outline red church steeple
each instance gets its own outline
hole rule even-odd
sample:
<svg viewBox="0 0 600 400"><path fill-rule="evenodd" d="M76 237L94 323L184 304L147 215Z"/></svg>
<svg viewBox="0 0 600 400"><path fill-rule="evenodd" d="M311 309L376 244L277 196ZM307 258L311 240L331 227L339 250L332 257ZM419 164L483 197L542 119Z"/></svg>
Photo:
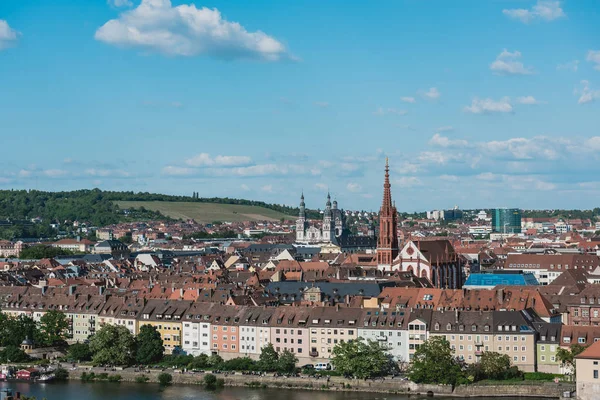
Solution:
<svg viewBox="0 0 600 400"><path fill-rule="evenodd" d="M397 211L395 206L392 201L391 194L391 186L389 180L389 167L388 160L386 157L385 176L383 199L379 215L380 221L378 242L377 251L377 262L379 267L389 269L393 261L397 256L399 252L397 230Z"/></svg>

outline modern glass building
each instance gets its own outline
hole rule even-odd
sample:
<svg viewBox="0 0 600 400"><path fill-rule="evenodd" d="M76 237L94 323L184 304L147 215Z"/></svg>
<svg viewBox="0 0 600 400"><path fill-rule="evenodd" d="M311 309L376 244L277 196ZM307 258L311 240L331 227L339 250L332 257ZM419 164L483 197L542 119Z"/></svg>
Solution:
<svg viewBox="0 0 600 400"><path fill-rule="evenodd" d="M518 209L498 208L492 210L492 232L496 233L509 234L521 233L521 211Z"/></svg>

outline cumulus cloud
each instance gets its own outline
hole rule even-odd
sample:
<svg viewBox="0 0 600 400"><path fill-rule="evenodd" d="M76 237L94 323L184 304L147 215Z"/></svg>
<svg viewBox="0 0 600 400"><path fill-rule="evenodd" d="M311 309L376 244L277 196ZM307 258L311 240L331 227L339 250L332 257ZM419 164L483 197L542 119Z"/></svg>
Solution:
<svg viewBox="0 0 600 400"><path fill-rule="evenodd" d="M406 110L402 110L394 108L388 108L378 107L378 109L372 113L375 115L382 116L391 114L394 115L398 115L402 116L407 114L408 113Z"/></svg>
<svg viewBox="0 0 600 400"><path fill-rule="evenodd" d="M16 42L18 38L19 34L17 31L11 28L6 20L0 20L0 50L13 46Z"/></svg>
<svg viewBox="0 0 600 400"><path fill-rule="evenodd" d="M540 102L533 96L524 96L522 97L518 97L517 99L517 103L527 105L533 105L540 104Z"/></svg>
<svg viewBox="0 0 600 400"><path fill-rule="evenodd" d="M458 147L468 147L469 143L465 140L456 139L454 140L436 133L429 141L429 145L436 146L447 148Z"/></svg>
<svg viewBox="0 0 600 400"><path fill-rule="evenodd" d="M273 186L270 184L269 184L261 187L261 191L269 193L273 193Z"/></svg>
<svg viewBox="0 0 600 400"><path fill-rule="evenodd" d="M529 23L535 20L552 21L567 16L561 6L561 2L556 0L538 0L536 4L530 9L504 9L503 14L509 17L520 21L524 23Z"/></svg>
<svg viewBox="0 0 600 400"><path fill-rule="evenodd" d="M214 157L207 153L201 153L185 161L186 165L193 167L231 167L248 165L252 163L252 159L247 156L228 156L218 155Z"/></svg>
<svg viewBox="0 0 600 400"><path fill-rule="evenodd" d="M401 101L408 103L416 103L416 99L413 97L401 97Z"/></svg>
<svg viewBox="0 0 600 400"><path fill-rule="evenodd" d="M589 50L587 54L586 60L593 63L594 65L594 69L600 71L600 50Z"/></svg>
<svg viewBox="0 0 600 400"><path fill-rule="evenodd" d="M575 89L575 94L579 95L578 104L585 104L590 103L600 98L600 90L595 90L591 88L589 81L583 79L581 82L582 89Z"/></svg>
<svg viewBox="0 0 600 400"><path fill-rule="evenodd" d="M246 191L250 191L250 187L246 184L243 184L239 187L243 190Z"/></svg>
<svg viewBox="0 0 600 400"><path fill-rule="evenodd" d="M421 95L425 98L429 100L436 100L440 98L441 97L441 93L439 91L436 87L432 87L425 91L420 91Z"/></svg>
<svg viewBox="0 0 600 400"><path fill-rule="evenodd" d="M362 187L360 184L352 182L349 182L346 187L348 191L353 193L357 193L362 191Z"/></svg>
<svg viewBox="0 0 600 400"><path fill-rule="evenodd" d="M510 52L505 48L497 57L495 61L490 64L490 69L498 74L507 75L528 75L533 73L533 69L530 67L525 67L523 63L519 60L522 55L519 51Z"/></svg>
<svg viewBox="0 0 600 400"><path fill-rule="evenodd" d="M578 70L579 60L573 60L573 61L562 64L557 65L557 70L562 70L575 72Z"/></svg>
<svg viewBox="0 0 600 400"><path fill-rule="evenodd" d="M323 183L317 183L314 185L316 189L323 192L328 190L328 185L327 185Z"/></svg>
<svg viewBox="0 0 600 400"><path fill-rule="evenodd" d="M513 108L508 97L504 97L497 101L490 98L482 99L474 98L471 105L464 108L464 111L475 114L507 113L511 113L513 110Z"/></svg>
<svg viewBox="0 0 600 400"><path fill-rule="evenodd" d="M417 186L421 186L423 184L421 180L417 177L413 176L407 176L403 177L398 178L400 179L395 180L395 185L396 185L403 188L408 188Z"/></svg>
<svg viewBox="0 0 600 400"><path fill-rule="evenodd" d="M193 4L184 4L173 7L170 0L142 0L141 4L136 8L122 12L119 17L108 21L95 32L95 39L111 45L127 48L136 48L151 52L172 56L188 56L207 55L229 60L244 58L276 61L290 57L285 47L281 42L261 31L249 32L239 23L225 20L218 9L198 8Z"/></svg>
<svg viewBox="0 0 600 400"><path fill-rule="evenodd" d="M40 172L44 175L51 178L58 178L63 177L69 174L69 172L65 170L55 169L47 169Z"/></svg>

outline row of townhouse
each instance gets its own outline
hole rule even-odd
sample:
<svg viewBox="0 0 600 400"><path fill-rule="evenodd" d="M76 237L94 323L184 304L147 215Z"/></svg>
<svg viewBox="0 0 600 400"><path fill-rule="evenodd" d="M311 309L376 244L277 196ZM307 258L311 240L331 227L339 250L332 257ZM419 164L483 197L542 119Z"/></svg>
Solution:
<svg viewBox="0 0 600 400"><path fill-rule="evenodd" d="M13 316L25 314L37 321L49 310L63 311L69 320L69 334L73 342L84 341L104 324L123 325L136 336L144 325L153 325L161 335L167 354L179 349L188 354L218 354L227 359L243 356L258 358L263 347L270 342L277 351L289 350L294 353L301 364L325 361L331 358L336 344L359 338L377 340L397 361L410 361L420 346L432 336L443 336L448 340L456 355L468 363L477 362L484 351L493 351L508 355L514 365L525 371L561 372L559 363L555 356L559 346L567 348L573 343L588 344L600 338L600 327L571 327L545 322L529 311L449 311L428 309L320 307L273 307L235 306L178 300L142 299L132 296L82 295L73 294L61 296L19 296L2 302L2 311Z"/></svg>

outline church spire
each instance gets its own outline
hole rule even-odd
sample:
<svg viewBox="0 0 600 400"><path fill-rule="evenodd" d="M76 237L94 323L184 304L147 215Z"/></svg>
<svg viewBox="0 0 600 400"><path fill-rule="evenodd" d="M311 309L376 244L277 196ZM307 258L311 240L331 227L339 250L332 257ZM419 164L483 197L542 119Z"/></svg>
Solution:
<svg viewBox="0 0 600 400"><path fill-rule="evenodd" d="M305 208L304 195L302 191L300 204L299 211L299 217L301 218L305 218Z"/></svg>
<svg viewBox="0 0 600 400"><path fill-rule="evenodd" d="M397 211L395 205L392 201L391 192L391 185L389 179L389 162L386 157L384 186L384 190L381 209L379 215L380 221L377 254L378 268L391 270L392 263L399 253L397 227Z"/></svg>

